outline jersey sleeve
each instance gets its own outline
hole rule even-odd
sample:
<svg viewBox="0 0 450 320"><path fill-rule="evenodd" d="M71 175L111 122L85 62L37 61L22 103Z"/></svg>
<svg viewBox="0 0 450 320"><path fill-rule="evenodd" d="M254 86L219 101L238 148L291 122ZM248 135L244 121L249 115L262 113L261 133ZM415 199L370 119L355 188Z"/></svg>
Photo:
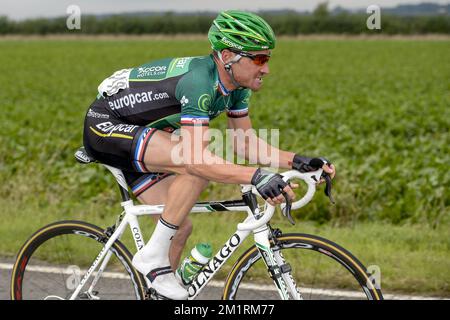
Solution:
<svg viewBox="0 0 450 320"><path fill-rule="evenodd" d="M234 102L232 106L227 111L227 113L228 117L233 118L239 118L243 117L248 116L248 112L249 100L251 96L251 90L249 89L245 89L241 90L237 90L235 94L236 94L235 98L233 100Z"/></svg>
<svg viewBox="0 0 450 320"><path fill-rule="evenodd" d="M180 122L182 126L209 126L209 110L212 102L213 92L213 86L208 82L208 77L197 73L193 71L191 71L181 78L176 89L176 97L181 105Z"/></svg>

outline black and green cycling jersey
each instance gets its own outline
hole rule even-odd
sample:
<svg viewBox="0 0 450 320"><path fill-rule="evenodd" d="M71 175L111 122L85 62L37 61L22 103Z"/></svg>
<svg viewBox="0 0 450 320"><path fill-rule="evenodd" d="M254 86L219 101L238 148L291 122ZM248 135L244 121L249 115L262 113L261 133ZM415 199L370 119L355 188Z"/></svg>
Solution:
<svg viewBox="0 0 450 320"><path fill-rule="evenodd" d="M134 68L119 70L100 84L95 108L98 113L98 106L106 108L110 114L126 123L141 126L146 126L170 131L178 128L182 125L208 125L209 121L225 111L231 117L243 117L248 115L248 104L251 93L250 89L239 89L232 91L227 95L222 93L227 91L218 89L223 87L219 80L217 68L212 55L195 57L171 58L150 62Z"/></svg>

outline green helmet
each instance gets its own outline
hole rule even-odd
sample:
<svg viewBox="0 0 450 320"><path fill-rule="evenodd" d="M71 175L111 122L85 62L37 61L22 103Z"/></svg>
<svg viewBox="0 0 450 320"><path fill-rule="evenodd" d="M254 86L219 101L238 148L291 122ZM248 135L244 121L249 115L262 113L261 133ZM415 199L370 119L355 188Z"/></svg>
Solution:
<svg viewBox="0 0 450 320"><path fill-rule="evenodd" d="M232 10L219 13L208 32L208 38L213 49L219 51L224 49L231 48L243 51L257 51L275 48L276 39L273 31L269 24L260 17L251 13Z"/></svg>

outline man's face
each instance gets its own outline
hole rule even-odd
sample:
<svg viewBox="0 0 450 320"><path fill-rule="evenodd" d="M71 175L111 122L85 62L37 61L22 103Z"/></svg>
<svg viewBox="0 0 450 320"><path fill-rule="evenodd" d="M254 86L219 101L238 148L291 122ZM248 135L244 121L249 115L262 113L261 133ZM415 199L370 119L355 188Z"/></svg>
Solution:
<svg viewBox="0 0 450 320"><path fill-rule="evenodd" d="M244 87L251 89L253 91L257 91L261 88L263 80L262 78L269 73L269 67L267 62L262 65L256 65L251 58L243 56L239 61L239 62L232 65L233 74L236 81ZM263 50L261 51L249 51L248 53L255 55L259 54L270 55L270 50ZM230 52L231 60L237 53Z"/></svg>

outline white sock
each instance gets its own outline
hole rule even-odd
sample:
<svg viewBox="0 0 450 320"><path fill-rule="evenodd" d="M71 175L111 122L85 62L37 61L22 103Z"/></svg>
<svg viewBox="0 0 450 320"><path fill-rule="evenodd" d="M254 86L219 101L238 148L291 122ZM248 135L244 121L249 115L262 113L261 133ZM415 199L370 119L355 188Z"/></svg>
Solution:
<svg viewBox="0 0 450 320"><path fill-rule="evenodd" d="M177 231L178 227L167 222L161 217L158 222L156 227L149 241L141 250L140 255L142 260L146 262L154 261L158 261L166 266L170 265L169 256L169 251L172 239Z"/></svg>
<svg viewBox="0 0 450 320"><path fill-rule="evenodd" d="M159 294L171 299L180 300L188 299L188 293L178 282L173 271L170 266L169 255L170 244L178 228L178 227L167 222L161 217L149 241L133 258L133 266L150 280L154 289L156 289Z"/></svg>

